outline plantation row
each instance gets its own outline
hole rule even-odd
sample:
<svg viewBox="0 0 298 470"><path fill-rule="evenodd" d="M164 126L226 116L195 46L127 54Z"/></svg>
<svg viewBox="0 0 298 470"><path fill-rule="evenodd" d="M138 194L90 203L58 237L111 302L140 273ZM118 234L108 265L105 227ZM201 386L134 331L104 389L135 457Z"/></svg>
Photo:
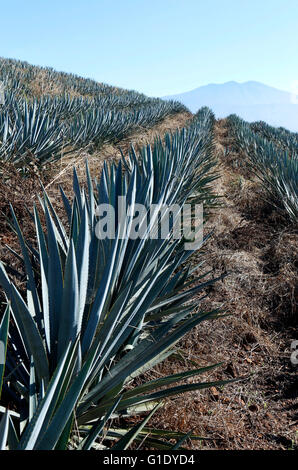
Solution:
<svg viewBox="0 0 298 470"><path fill-rule="evenodd" d="M298 154L298 133L294 133L284 128L277 128L273 127L262 121L257 122L250 123L250 127L255 133L259 134L264 138L273 142L278 147L289 152L291 154Z"/></svg>
<svg viewBox="0 0 298 470"><path fill-rule="evenodd" d="M150 431L146 444L161 449L175 448L169 439L174 439L181 444L186 437L176 431L148 430L147 422L165 397L208 387L215 383L198 382L182 385L176 383L187 378L198 376L215 366L206 367L148 381L142 374L174 353L177 342L192 328L204 320L216 318L219 311L203 312L197 309L205 288L213 282L203 272L194 280L194 274L200 267L191 270L187 262L193 251L185 251L183 240L175 240L170 232L169 239L131 238L132 216L116 219L116 239L98 239L95 234L97 204L110 203L116 210L118 196L126 196L126 208L134 209L139 203L146 207L157 204L153 217L156 223L163 204L183 204L187 201L203 202L208 208L215 200L210 184L218 177L212 149L212 132L214 117L209 110L203 109L194 118L189 128L166 136L164 144L158 139L152 147L146 146L137 154L133 151L119 164L104 165L100 181L92 181L87 165L86 193L73 172L73 201L69 200L61 188L61 195L68 223L56 213L46 193L42 197L40 211L35 206L33 215L36 231L36 244L24 239L19 225L12 210L14 227L19 239L25 273L20 273L20 279L28 279L21 292L6 271L4 265L0 263L0 281L7 299L7 308L0 326L0 339L6 350L6 362L0 369L1 398L0 449L82 449L101 448L125 449L134 441L140 443ZM117 426L115 418L138 415L147 411L151 413L132 429L126 429L124 420Z"/></svg>
<svg viewBox="0 0 298 470"><path fill-rule="evenodd" d="M275 129L265 124L255 123L251 124L247 123L234 114L228 118L228 122L232 135L235 136L237 148L242 150L248 157L252 171L258 176L267 194L269 200L283 215L287 215L292 222L297 222L298 218L298 146L297 135L283 129Z"/></svg>
<svg viewBox="0 0 298 470"><path fill-rule="evenodd" d="M140 127L151 127L155 124L169 115L188 110L183 105L177 102L165 102L159 99L148 98L135 92L126 92L78 77L56 72L50 69L43 69L20 62L1 59L0 64L0 80L4 83L5 95L4 104L0 105L0 160L12 162L21 168L31 161L38 165L42 165L61 157L62 153L85 148L93 149L107 142L116 142L133 131ZM53 80L61 84L62 94L51 96L43 93L38 99L32 93L32 84L42 72L46 77L46 81ZM80 96L72 94L80 92Z"/></svg>

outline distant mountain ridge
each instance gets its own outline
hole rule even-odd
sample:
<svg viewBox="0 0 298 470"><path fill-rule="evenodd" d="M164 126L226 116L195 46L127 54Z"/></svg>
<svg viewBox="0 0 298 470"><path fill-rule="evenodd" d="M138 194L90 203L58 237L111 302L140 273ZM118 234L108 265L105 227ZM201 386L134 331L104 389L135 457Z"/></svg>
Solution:
<svg viewBox="0 0 298 470"><path fill-rule="evenodd" d="M202 106L207 106L211 108L219 119L234 113L238 115L249 122L263 120L272 125L285 127L293 131L298 132L298 104L298 98L293 103L293 97L291 93L277 89L255 81L251 81L240 83L234 81L230 81L222 84L209 84L184 93L164 97L162 98L167 100L171 99L180 101L194 113Z"/></svg>

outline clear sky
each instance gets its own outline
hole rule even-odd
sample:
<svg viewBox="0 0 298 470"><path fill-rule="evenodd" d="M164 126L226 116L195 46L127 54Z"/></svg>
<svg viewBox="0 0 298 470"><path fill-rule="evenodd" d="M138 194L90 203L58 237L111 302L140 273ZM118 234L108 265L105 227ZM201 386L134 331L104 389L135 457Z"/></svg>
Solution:
<svg viewBox="0 0 298 470"><path fill-rule="evenodd" d="M209 83L220 83L231 80L240 81L255 80L286 90L291 90L292 83L298 80L298 0L75 0L0 0L0 56L21 59L37 65L50 66L58 70L74 73L114 85L137 90L152 96L162 96L187 91Z"/></svg>

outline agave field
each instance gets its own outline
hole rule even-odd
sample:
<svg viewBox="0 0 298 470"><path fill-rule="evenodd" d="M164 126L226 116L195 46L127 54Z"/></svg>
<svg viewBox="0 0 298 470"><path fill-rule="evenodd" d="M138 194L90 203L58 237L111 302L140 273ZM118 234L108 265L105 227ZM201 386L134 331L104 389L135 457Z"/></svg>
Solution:
<svg viewBox="0 0 298 470"><path fill-rule="evenodd" d="M210 109L203 107L193 116L187 126L136 150L132 147L117 163L104 163L100 176L91 175L87 157L84 182L73 168L73 189L70 195L61 187L55 203L43 188L28 216L34 226L34 235L26 236L12 206L9 223L18 240L19 250L7 247L16 260L14 268L0 261L1 310L0 315L0 412L0 450L87 450L140 448L177 449L188 439L203 440L202 436L149 426L149 420L168 398L192 391L224 386L229 380L207 380L203 377L221 364L205 365L149 380L147 373L166 360L175 359L180 340L197 325L224 316L218 307L207 311L201 306L208 290L226 275L213 276L204 268L205 256L202 249L210 235L206 234L202 245L196 250L185 250L184 239L176 239L171 231L166 239L151 238L148 230L142 238L132 237L134 208L142 205L151 224L158 224L162 205L203 204L205 218L219 206L213 183L220 175L214 144L215 117ZM116 143L137 129L151 127L168 116L187 111L180 103L162 101L79 77L13 60L0 59L0 79L4 84L4 104L0 105L0 162L12 165L24 177L31 175L27 171L31 164L41 167L63 157L67 153L84 149L91 153L107 142ZM298 137L284 129L274 129L264 123L247 124L236 116L229 116L228 124L237 146L246 154L252 171L261 181L272 204L292 222L297 221L297 171ZM97 206L109 203L117 212L119 197L125 197L125 217L115 217L115 238L99 238L96 234ZM191 261L196 251L196 265ZM151 205L156 208L152 219Z"/></svg>
<svg viewBox="0 0 298 470"><path fill-rule="evenodd" d="M283 214L295 223L297 223L298 215L298 135L281 128L274 128L262 122L249 124L233 114L228 120L232 135L235 137L237 147L243 151L248 157L252 171L258 176L265 190L268 200Z"/></svg>

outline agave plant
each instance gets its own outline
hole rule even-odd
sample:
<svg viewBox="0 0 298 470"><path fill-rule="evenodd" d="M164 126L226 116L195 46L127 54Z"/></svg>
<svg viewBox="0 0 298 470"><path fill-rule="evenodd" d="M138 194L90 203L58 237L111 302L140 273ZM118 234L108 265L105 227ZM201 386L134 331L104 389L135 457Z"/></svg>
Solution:
<svg viewBox="0 0 298 470"><path fill-rule="evenodd" d="M25 292L20 291L9 277L4 265L0 264L0 281L6 296L8 306L1 323L0 336L7 345L5 368L0 369L3 385L2 398L14 403L13 413L1 407L4 413L0 426L0 447L12 449L79 449L104 448L125 449L135 440L145 439L149 446L166 449L171 448L170 439L176 439L179 446L190 435L152 430L146 426L151 416L166 397L211 386L214 382L198 381L178 385L182 381L209 371L217 365L201 367L147 382L145 372L175 353L179 340L191 329L203 321L219 317L219 311L201 312L198 305L204 296L204 289L216 280L208 280L208 273L203 273L193 280L197 268L192 269L186 264L193 251L185 251L183 241L174 239L171 230L167 239L150 238L149 231L141 239L130 236L134 229L133 210L139 203L148 209L154 203L153 223L158 223L160 207L166 202L183 204L198 192L201 201L204 187L208 187L211 159L205 139L198 137L196 144L184 130L168 141L164 150L159 142L153 149L146 147L137 156L133 150L128 160L109 167L105 165L99 182L92 180L87 166L87 191L80 185L75 170L73 180L74 200L69 200L61 187L61 194L66 217L59 217L46 193L40 199L42 213L35 206L33 215L36 231L36 247L25 239L12 208L14 227L20 243L25 271L26 287ZM115 210L115 238L96 237L96 228L99 218L96 209L100 204L110 204ZM133 428L125 427L125 420L111 427L111 419L140 415L148 412L147 416ZM125 217L117 215L118 197L124 197Z"/></svg>
<svg viewBox="0 0 298 470"><path fill-rule="evenodd" d="M267 200L292 222L297 223L298 217L298 148L295 134L289 139L288 133L281 130L272 131L272 129L262 125L262 129L267 132L266 137L263 137L260 132L260 126L253 125L252 127L236 116L230 116L229 119L230 126L236 140L237 146L245 152L250 162L250 166L253 172L258 176L267 195ZM268 140L269 136L272 140Z"/></svg>

